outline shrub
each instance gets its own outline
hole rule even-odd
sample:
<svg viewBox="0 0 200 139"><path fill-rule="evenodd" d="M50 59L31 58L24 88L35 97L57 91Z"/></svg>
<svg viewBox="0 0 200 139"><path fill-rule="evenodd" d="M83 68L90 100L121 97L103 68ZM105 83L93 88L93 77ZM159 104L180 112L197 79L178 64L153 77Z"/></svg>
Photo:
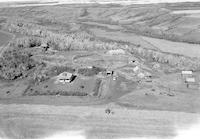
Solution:
<svg viewBox="0 0 200 139"><path fill-rule="evenodd" d="M41 46L41 42L42 43L40 38L34 37L22 37L24 38L19 38L10 43L10 46L20 48L31 48Z"/></svg>
<svg viewBox="0 0 200 139"><path fill-rule="evenodd" d="M89 94L85 92L70 91L49 91L51 90L43 91L39 91L35 90L37 91L32 91L24 94L24 95L33 96L49 96L47 95L52 96L58 95L65 96L86 96Z"/></svg>
<svg viewBox="0 0 200 139"><path fill-rule="evenodd" d="M96 75L100 72L101 72L106 70L103 68L98 67L94 67L90 69L88 68L84 68L78 69L78 73L83 75L86 76L92 76Z"/></svg>
<svg viewBox="0 0 200 139"><path fill-rule="evenodd" d="M12 80L13 80L19 77L24 77L27 73L27 71L34 67L36 64L36 63L27 52L22 51L18 49L10 49L6 51L5 51L0 59L0 76L5 79Z"/></svg>

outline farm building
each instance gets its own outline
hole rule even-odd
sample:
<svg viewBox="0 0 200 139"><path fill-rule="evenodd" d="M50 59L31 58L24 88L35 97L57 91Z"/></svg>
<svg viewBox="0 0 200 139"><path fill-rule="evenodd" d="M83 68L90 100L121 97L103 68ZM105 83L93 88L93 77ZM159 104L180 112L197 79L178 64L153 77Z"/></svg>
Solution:
<svg viewBox="0 0 200 139"><path fill-rule="evenodd" d="M50 48L46 43L42 43L41 45L41 49L42 47L44 51L46 51Z"/></svg>
<svg viewBox="0 0 200 139"><path fill-rule="evenodd" d="M131 63L135 63L137 61L135 60L129 60L130 65Z"/></svg>
<svg viewBox="0 0 200 139"><path fill-rule="evenodd" d="M156 63L154 64L153 65L153 69L157 69L160 68L160 64Z"/></svg>
<svg viewBox="0 0 200 139"><path fill-rule="evenodd" d="M114 71L112 70L107 70L106 73L106 75L113 75L114 73Z"/></svg>
<svg viewBox="0 0 200 139"><path fill-rule="evenodd" d="M139 73L137 76L140 78L144 78L145 76L145 74L143 73Z"/></svg>
<svg viewBox="0 0 200 139"><path fill-rule="evenodd" d="M187 83L195 83L195 78L186 78L185 81Z"/></svg>
<svg viewBox="0 0 200 139"><path fill-rule="evenodd" d="M187 83L187 88L189 88L198 89L199 87L199 83L197 83L196 79L193 77L187 77L185 80L186 85Z"/></svg>
<svg viewBox="0 0 200 139"><path fill-rule="evenodd" d="M74 80L74 75L72 73L66 72L65 72L61 73L61 74L57 76L57 81L61 83L68 83L72 82L73 78Z"/></svg>
<svg viewBox="0 0 200 139"><path fill-rule="evenodd" d="M192 76L193 74L193 72L191 71L182 71L181 74L182 77Z"/></svg>
<svg viewBox="0 0 200 139"><path fill-rule="evenodd" d="M135 59L137 58L129 58L128 61L129 65L130 64L138 65L140 63Z"/></svg>
<svg viewBox="0 0 200 139"><path fill-rule="evenodd" d="M137 66L133 68L134 73L135 72L139 71L139 67Z"/></svg>
<svg viewBox="0 0 200 139"><path fill-rule="evenodd" d="M125 54L125 51L122 49L117 49L113 50L109 50L107 53L107 54L112 55Z"/></svg>

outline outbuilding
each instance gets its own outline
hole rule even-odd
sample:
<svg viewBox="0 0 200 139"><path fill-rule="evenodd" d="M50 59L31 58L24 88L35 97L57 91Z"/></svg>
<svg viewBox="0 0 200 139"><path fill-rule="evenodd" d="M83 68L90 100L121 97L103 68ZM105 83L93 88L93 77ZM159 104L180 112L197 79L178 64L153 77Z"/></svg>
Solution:
<svg viewBox="0 0 200 139"><path fill-rule="evenodd" d="M187 83L187 88L199 89L197 88L199 88L199 84L197 83L195 78L193 77L187 77L185 80L186 85Z"/></svg>
<svg viewBox="0 0 200 139"><path fill-rule="evenodd" d="M139 71L139 67L137 66L133 68L134 73L135 72Z"/></svg>
<svg viewBox="0 0 200 139"><path fill-rule="evenodd" d="M108 75L113 75L114 73L114 71L112 70L107 70L106 73Z"/></svg>
<svg viewBox="0 0 200 139"><path fill-rule="evenodd" d="M185 82L188 83L195 83L195 78L191 77L189 77L185 79Z"/></svg>
<svg viewBox="0 0 200 139"><path fill-rule="evenodd" d="M190 71L182 71L181 74L183 76L192 76L193 74L193 72L189 70Z"/></svg>
<svg viewBox="0 0 200 139"><path fill-rule="evenodd" d="M140 78L144 78L145 77L144 73L139 73L137 76Z"/></svg>

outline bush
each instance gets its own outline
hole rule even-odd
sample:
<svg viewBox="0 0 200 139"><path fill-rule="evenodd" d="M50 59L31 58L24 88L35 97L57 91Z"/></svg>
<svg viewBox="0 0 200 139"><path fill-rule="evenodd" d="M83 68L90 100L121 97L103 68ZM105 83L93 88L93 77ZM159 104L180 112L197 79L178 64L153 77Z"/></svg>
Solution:
<svg viewBox="0 0 200 139"><path fill-rule="evenodd" d="M86 96L89 94L85 92L70 91L49 91L51 90L44 91L40 91L34 90L36 91L31 91L27 93L23 94L25 95L32 96L49 96L47 95L52 96L58 95L65 96Z"/></svg>
<svg viewBox="0 0 200 139"><path fill-rule="evenodd" d="M84 68L78 69L78 73L83 75L86 76L92 76L96 75L100 72L105 71L105 69L97 67L94 67L90 69L88 68Z"/></svg>
<svg viewBox="0 0 200 139"><path fill-rule="evenodd" d="M30 54L29 54L26 52L22 51L18 49L10 49L6 51L5 51L0 59L0 76L5 79L12 80L13 80L19 77L24 77L27 73L27 71L34 67L36 64L36 62L32 59L31 58Z"/></svg>
<svg viewBox="0 0 200 139"><path fill-rule="evenodd" d="M31 48L41 46L41 42L42 43L40 38L34 37L26 37L22 38L19 38L14 41L10 43L10 46L20 48Z"/></svg>

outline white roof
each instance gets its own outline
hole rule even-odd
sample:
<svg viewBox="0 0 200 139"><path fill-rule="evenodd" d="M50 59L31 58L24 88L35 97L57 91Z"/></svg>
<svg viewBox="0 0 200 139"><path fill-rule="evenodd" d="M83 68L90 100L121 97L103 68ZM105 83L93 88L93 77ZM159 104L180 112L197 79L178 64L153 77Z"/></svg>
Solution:
<svg viewBox="0 0 200 139"><path fill-rule="evenodd" d="M195 82L195 78L186 78L186 82L190 82L194 83Z"/></svg>
<svg viewBox="0 0 200 139"><path fill-rule="evenodd" d="M183 71L180 73L185 74L192 74L194 72L190 71Z"/></svg>
<svg viewBox="0 0 200 139"><path fill-rule="evenodd" d="M137 76L140 78L144 78L146 76L142 73L139 73Z"/></svg>
<svg viewBox="0 0 200 139"><path fill-rule="evenodd" d="M120 54L125 54L125 51L122 49L117 49L113 50L110 50L106 53L111 55Z"/></svg>
<svg viewBox="0 0 200 139"><path fill-rule="evenodd" d="M139 67L137 66L133 68L134 73L135 72L139 70Z"/></svg>
<svg viewBox="0 0 200 139"><path fill-rule="evenodd" d="M60 74L59 77L62 78L66 78L64 79L68 78L68 79L72 77L73 75L73 74L68 72L64 72Z"/></svg>

